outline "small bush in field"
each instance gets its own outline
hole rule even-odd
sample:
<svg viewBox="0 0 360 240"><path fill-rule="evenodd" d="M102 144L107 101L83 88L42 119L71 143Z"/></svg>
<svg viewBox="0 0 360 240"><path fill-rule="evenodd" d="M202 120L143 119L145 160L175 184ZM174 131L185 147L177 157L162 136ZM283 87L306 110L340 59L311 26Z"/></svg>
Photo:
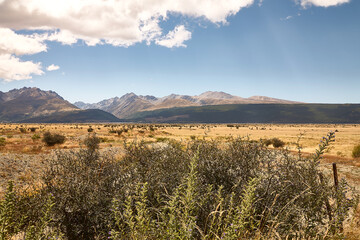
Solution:
<svg viewBox="0 0 360 240"><path fill-rule="evenodd" d="M32 127L28 129L32 132L35 132L37 128L36 127Z"/></svg>
<svg viewBox="0 0 360 240"><path fill-rule="evenodd" d="M360 144L358 145L356 145L353 149L352 154L353 158L359 158L360 156Z"/></svg>
<svg viewBox="0 0 360 240"><path fill-rule="evenodd" d="M49 132L45 132L43 135L43 143L44 141L47 146L53 146L57 144L63 144L65 141L65 136L60 134L53 134Z"/></svg>
<svg viewBox="0 0 360 240"><path fill-rule="evenodd" d="M268 146L272 144L272 139L265 139L263 142L265 146Z"/></svg>
<svg viewBox="0 0 360 240"><path fill-rule="evenodd" d="M282 147L286 144L283 141L277 138L274 138L270 139L265 139L263 142L264 145L266 146L273 145L274 148L277 148Z"/></svg>
<svg viewBox="0 0 360 240"><path fill-rule="evenodd" d="M26 128L19 128L20 132L22 133L26 133L27 132Z"/></svg>
<svg viewBox="0 0 360 240"><path fill-rule="evenodd" d="M101 139L97 137L95 136L97 135L93 135L88 137L84 140L84 143L87 148L88 149L92 151L98 150L99 149L99 145L101 141Z"/></svg>
<svg viewBox="0 0 360 240"><path fill-rule="evenodd" d="M6 142L6 139L2 137L0 137L0 146L5 146Z"/></svg>
<svg viewBox="0 0 360 240"><path fill-rule="evenodd" d="M91 127L90 126L87 130L89 133L94 131L95 130Z"/></svg>
<svg viewBox="0 0 360 240"><path fill-rule="evenodd" d="M35 134L31 137L33 141L35 141L41 138L39 134Z"/></svg>
<svg viewBox="0 0 360 240"><path fill-rule="evenodd" d="M276 148L283 147L285 144L283 141L277 138L273 138L272 141L272 145Z"/></svg>

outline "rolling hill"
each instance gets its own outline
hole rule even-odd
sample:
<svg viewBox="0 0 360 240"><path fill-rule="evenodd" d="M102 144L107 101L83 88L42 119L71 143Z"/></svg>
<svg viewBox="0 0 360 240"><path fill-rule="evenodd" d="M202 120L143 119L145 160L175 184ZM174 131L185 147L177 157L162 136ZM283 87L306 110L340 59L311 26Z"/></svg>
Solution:
<svg viewBox="0 0 360 240"><path fill-rule="evenodd" d="M101 110L97 109L90 109L86 110L79 110L63 112L57 112L50 115L40 116L30 118L20 121L22 123L80 123L103 122L118 122L121 120L111 114Z"/></svg>
<svg viewBox="0 0 360 240"><path fill-rule="evenodd" d="M151 111L145 111L136 113L129 117L126 121L141 122L151 122L202 123L360 123L360 104L230 104L226 105L218 105L194 107L175 108L167 109L162 109Z"/></svg>

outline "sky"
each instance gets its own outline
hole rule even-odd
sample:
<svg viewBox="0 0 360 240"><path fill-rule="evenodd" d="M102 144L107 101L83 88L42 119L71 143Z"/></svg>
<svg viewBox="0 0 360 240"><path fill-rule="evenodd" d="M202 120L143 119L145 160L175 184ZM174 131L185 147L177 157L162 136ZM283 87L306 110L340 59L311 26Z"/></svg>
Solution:
<svg viewBox="0 0 360 240"><path fill-rule="evenodd" d="M70 102L82 101L92 103L131 92L141 95L152 95L160 97L172 94L198 95L206 91L222 91L242 97L258 95L311 103L360 103L360 0L136 0L0 0L0 91L5 92L15 88L32 87L54 91Z"/></svg>

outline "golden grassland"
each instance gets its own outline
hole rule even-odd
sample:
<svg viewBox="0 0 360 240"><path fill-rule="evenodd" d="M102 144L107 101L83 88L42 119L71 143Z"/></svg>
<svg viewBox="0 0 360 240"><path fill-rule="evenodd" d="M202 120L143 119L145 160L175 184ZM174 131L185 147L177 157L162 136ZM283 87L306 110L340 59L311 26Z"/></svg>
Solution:
<svg viewBox="0 0 360 240"><path fill-rule="evenodd" d="M171 138L184 143L196 139L227 141L228 138L239 137L257 141L266 139L277 138L285 142L285 148L296 153L299 145L303 154L312 154L318 146L322 137L326 136L329 131L335 131L336 140L331 145L321 161L321 165L325 172L331 174L331 163L336 162L338 166L340 178L345 177L360 193L360 159L352 159L352 151L355 145L360 144L360 125L308 124L301 125L296 124L170 124L0 124L0 162L0 196L4 193L7 180L13 180L21 185L31 182L37 181L45 164L43 160L57 149L76 149L80 147L80 143L90 134L94 133L101 139L100 148L104 150L111 148L121 149L124 143L131 141L161 142ZM48 147L41 139L45 131L57 133L67 136L64 144ZM355 220L351 225L360 226L360 205ZM355 236L360 233L357 229L351 226L349 236ZM348 239L357 239L351 237Z"/></svg>
<svg viewBox="0 0 360 240"><path fill-rule="evenodd" d="M354 146L360 144L360 125L308 124L301 125L297 124L0 124L0 138L3 138L3 143L0 147L0 155L7 156L11 156L15 154L17 159L20 159L22 155L36 159L36 155L50 154L55 149L75 149L80 147L79 143L89 135L94 133L103 140L100 145L101 150L113 147L121 148L125 141L135 141L159 142L168 139L173 139L184 143L196 139L203 139L210 140L214 139L222 141L232 137L241 137L258 141L264 139L278 138L285 142L285 148L295 152L300 144L303 154L310 154L314 153L322 138L330 131L335 131L336 140L331 145L321 162L325 168L329 168L332 162L339 163L340 176L346 176L360 191L360 159L355 159L351 157ZM66 143L49 147L41 141L42 134L47 131L54 133L58 133L66 136ZM3 163L0 166L0 177L4 178L9 177L9 172L13 172L15 168ZM20 166L18 171L22 178L28 179L30 174L29 168L23 169ZM41 166L29 161L32 168L41 168Z"/></svg>
<svg viewBox="0 0 360 240"><path fill-rule="evenodd" d="M65 144L56 146L55 148L75 148L79 147L79 140L83 139L89 134L88 129L92 128L94 133L99 137L103 138L102 148L112 146L121 146L124 141L140 140L151 141L158 141L162 138L166 138L178 140L185 142L194 138L210 140L210 139L225 140L230 137L244 137L253 140L267 139L277 137L286 143L286 147L291 150L296 150L296 145L301 135L300 144L304 153L313 153L318 145L322 137L326 135L329 131L336 131L336 140L326 154L343 160L351 157L352 150L355 145L360 144L360 125L326 125L319 124L293 125L285 124L281 125L269 124L223 124L219 125L211 124L167 124L78 124L0 124L0 137L5 138L6 145L0 148L0 152L4 153L8 152L17 153L36 153L45 152L52 148L46 147L35 135L41 136L43 132L48 131L63 134L67 137ZM120 135L116 132L110 133L111 130L115 131L120 130L125 130ZM32 133L31 128L36 128ZM353 162L354 166L358 163Z"/></svg>

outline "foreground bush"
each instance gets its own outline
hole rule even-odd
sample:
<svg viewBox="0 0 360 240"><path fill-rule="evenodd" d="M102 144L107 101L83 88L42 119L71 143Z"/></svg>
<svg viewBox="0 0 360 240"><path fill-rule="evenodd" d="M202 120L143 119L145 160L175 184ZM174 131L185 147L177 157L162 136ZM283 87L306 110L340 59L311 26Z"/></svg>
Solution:
<svg viewBox="0 0 360 240"><path fill-rule="evenodd" d="M224 144L216 141L194 141L186 147L177 142L163 142L150 145L142 142L125 145L125 155L120 161L116 161L112 152L100 154L98 150L99 139L95 136L91 136L85 141L86 149L70 152L58 152L57 157L51 160L49 168L44 175L44 186L36 192L14 203L13 211L2 211L0 216L27 216L19 227L10 229L12 234L29 231L30 226L43 226L32 228L38 237L50 230L54 236L65 239L233 239L272 239L276 238L303 239L328 239L334 237L342 238L341 227L357 203L357 197L343 179L335 189L327 177L322 175L319 169L319 160L334 136L332 132L324 140L316 154L311 158L290 155L287 151L270 150L259 144L240 139L233 139ZM48 220L42 220L46 214Z"/></svg>
<svg viewBox="0 0 360 240"><path fill-rule="evenodd" d="M57 144L63 144L65 141L65 136L60 134L52 134L49 132L45 132L43 135L43 139L42 139L44 143L48 146L53 146Z"/></svg>

